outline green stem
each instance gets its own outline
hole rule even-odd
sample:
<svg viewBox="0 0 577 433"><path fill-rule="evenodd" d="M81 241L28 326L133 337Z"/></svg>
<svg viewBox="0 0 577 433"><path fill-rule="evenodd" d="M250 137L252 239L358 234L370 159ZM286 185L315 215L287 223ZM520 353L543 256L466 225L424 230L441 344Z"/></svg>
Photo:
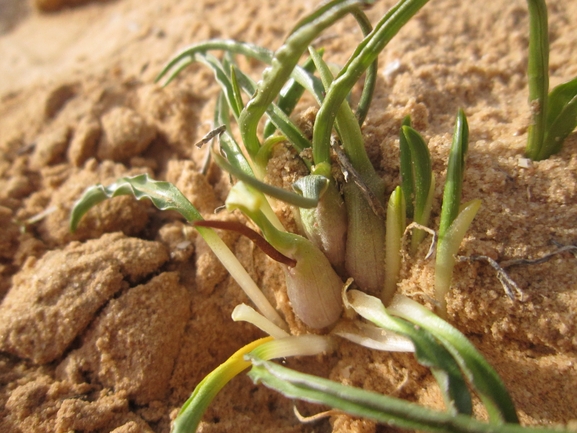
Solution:
<svg viewBox="0 0 577 433"><path fill-rule="evenodd" d="M546 130L546 120L548 100L549 78L548 72L549 56L548 23L546 0L527 0L529 12L529 20L530 24L529 33L528 83L529 87L529 101L532 118L532 122L528 130L528 138L526 150L527 156L534 160L545 159L543 146Z"/></svg>
<svg viewBox="0 0 577 433"><path fill-rule="evenodd" d="M277 50L270 66L264 72L257 91L253 97L247 104L240 117L239 124L243 141L249 154L253 157L258 152L260 145L257 135L257 129L259 121L271 103L276 97L290 76L302 54L317 36L321 32L364 2L357 0L334 0L304 19L298 24L282 46Z"/></svg>
<svg viewBox="0 0 577 433"><path fill-rule="evenodd" d="M406 23L412 17L426 4L429 0L402 0L393 7L379 22L371 33L363 40L333 83L327 92L324 103L317 114L313 137L313 157L316 164L330 161L330 137L337 113L352 88L392 38Z"/></svg>

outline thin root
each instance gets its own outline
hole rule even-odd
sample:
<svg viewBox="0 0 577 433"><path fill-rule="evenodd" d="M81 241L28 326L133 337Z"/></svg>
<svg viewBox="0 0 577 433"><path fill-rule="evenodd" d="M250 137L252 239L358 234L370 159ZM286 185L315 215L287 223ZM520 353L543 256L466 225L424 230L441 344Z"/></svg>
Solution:
<svg viewBox="0 0 577 433"><path fill-rule="evenodd" d="M457 256L457 259L462 262L465 261L485 261L496 270L498 279L501 283L507 295L512 300L516 299L513 290L520 295L521 301L525 301L525 294L511 277L506 273L505 269L510 267L524 265L534 265L543 263L551 259L556 255L566 252L570 252L577 257L577 245L566 245L564 246L556 242L553 242L559 249L547 254L537 259L513 259L505 261L500 264L489 257L481 255L468 257L462 256Z"/></svg>
<svg viewBox="0 0 577 433"><path fill-rule="evenodd" d="M294 413L298 420L302 423L312 423L328 417L342 413L342 412L335 410L334 409L318 413L314 415L308 416L304 416L300 413L295 405L293 408Z"/></svg>
<svg viewBox="0 0 577 433"><path fill-rule="evenodd" d="M565 252L571 252L575 255L577 252L577 246L573 245L568 245L562 246L558 243L554 243L560 248L557 250L547 254L540 258L536 259L514 259L503 262L501 265L504 268L508 268L513 266L524 265L531 265L540 264L545 262L549 260L556 255Z"/></svg>
<svg viewBox="0 0 577 433"><path fill-rule="evenodd" d="M432 237L431 243L428 251L424 259L427 260L433 255L437 242L437 233L432 229L415 222L413 222L407 226L403 234L404 237L410 230L415 229L419 229L425 231L431 235Z"/></svg>
<svg viewBox="0 0 577 433"><path fill-rule="evenodd" d="M521 301L525 301L525 294L511 277L503 270L504 266L499 264L493 259L487 256L480 255L478 256L473 256L469 257L463 256L457 256L457 258L460 262L469 261L484 261L488 263L497 273L497 278L500 282L505 292L510 299L514 302L515 298L514 291L518 293L521 297Z"/></svg>
<svg viewBox="0 0 577 433"><path fill-rule="evenodd" d="M402 381L397 385L395 389L390 395L393 396L399 395L399 394L409 381L409 373L407 369L404 369L404 376Z"/></svg>

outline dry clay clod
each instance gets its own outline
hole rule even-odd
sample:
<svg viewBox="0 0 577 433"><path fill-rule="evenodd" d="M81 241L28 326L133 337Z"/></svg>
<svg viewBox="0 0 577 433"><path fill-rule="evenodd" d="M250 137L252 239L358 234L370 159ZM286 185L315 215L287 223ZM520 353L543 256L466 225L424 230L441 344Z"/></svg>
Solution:
<svg viewBox="0 0 577 433"><path fill-rule="evenodd" d="M104 235L98 240L89 241L84 244L72 243L62 250L51 251L38 260L29 260L14 278L13 286L0 305L0 349L18 356L30 359L39 364L51 362L63 354L73 340L84 330L100 307L116 293L127 286L125 279L135 281L155 270L169 258L164 246L159 243L130 238L118 233Z"/></svg>

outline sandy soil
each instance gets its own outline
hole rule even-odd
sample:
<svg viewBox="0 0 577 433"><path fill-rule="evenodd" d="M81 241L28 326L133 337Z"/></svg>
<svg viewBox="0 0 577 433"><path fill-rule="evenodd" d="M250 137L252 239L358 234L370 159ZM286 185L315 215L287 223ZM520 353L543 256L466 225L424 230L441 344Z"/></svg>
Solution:
<svg viewBox="0 0 577 433"><path fill-rule="evenodd" d="M241 346L261 335L250 326L231 322L230 312L246 298L197 235L175 215L158 212L146 203L125 197L113 199L91 210L75 234L68 233L69 209L85 188L97 182L110 183L120 176L145 172L176 183L204 215L210 215L225 199L229 180L213 167L206 176L199 173L205 151L192 147L210 128L216 90L210 71L193 65L165 89L152 83L157 72L176 51L190 43L214 37L241 39L276 49L297 19L316 6L316 2L128 0L101 2L0 0L0 297L0 430L4 432L167 432L177 410L201 378ZM529 120L526 77L527 14L525 1L472 3L452 0L433 0L403 29L381 56L381 71L371 111L363 129L371 159L391 191L399 182L397 135L402 117L409 113L429 143L437 178L432 227L437 227L448 151L455 113L462 106L468 115L471 133L463 200L481 198L484 204L461 248L461 255L485 254L500 262L521 257L533 259L577 241L577 134L570 136L563 151L545 162L520 164ZM510 301L489 266L479 262L458 264L449 303L450 320L471 338L504 378L525 424L568 424L577 414L577 269L574 256L565 252L540 265L511 267L511 274L524 292L524 300ZM292 403L241 376L229 384L207 411L202 432L383 432L386 428L340 414L311 425L300 424L293 414ZM441 409L440 396L428 371L416 364L411 355L378 353L345 342L330 356L290 361L295 368ZM552 86L577 76L577 2L550 0ZM279 269L243 238L225 233L225 240L266 293L296 329ZM432 293L433 263L418 256L405 259L400 290L425 303ZM317 45L325 47L330 60L342 64L361 37L352 19L347 19L328 31ZM386 0L367 11L374 23L393 2ZM291 179L290 161L283 160L277 181ZM257 75L262 66L244 61L243 67ZM304 414L316 413L317 407L297 404ZM290 211L280 208L278 213L288 221Z"/></svg>

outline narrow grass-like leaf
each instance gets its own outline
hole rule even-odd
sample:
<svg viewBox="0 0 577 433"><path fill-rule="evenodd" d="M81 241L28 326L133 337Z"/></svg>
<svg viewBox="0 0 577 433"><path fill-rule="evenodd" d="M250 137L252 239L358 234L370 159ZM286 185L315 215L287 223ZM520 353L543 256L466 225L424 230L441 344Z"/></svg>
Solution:
<svg viewBox="0 0 577 433"><path fill-rule="evenodd" d="M385 282L381 298L384 305L388 305L396 290L401 266L402 254L401 256L402 239L406 225L406 208L404 196L402 189L398 186L391 195L388 203L386 223L386 243L385 274Z"/></svg>
<svg viewBox="0 0 577 433"><path fill-rule="evenodd" d="M230 126L228 112L229 114L228 106L222 92L219 96L215 110L215 124L224 125L228 128L219 136L221 149L227 157L226 160L239 171L250 177L255 177L252 168L246 159L238 144L229 132ZM282 224L272 209L269 202L261 192L253 191L258 198L261 204L261 209L266 215L268 219L279 230L285 229Z"/></svg>
<svg viewBox="0 0 577 433"><path fill-rule="evenodd" d="M166 86L183 69L182 65L185 65L185 67L194 62L196 54L203 53L214 50L220 50L244 55L251 58L254 58L268 64L272 61L273 56L273 52L267 49L249 43L232 40L213 39L191 45L183 50L171 59L158 75L155 80L157 82L168 76L169 77L164 83Z"/></svg>
<svg viewBox="0 0 577 433"><path fill-rule="evenodd" d="M291 78L280 91L277 103L278 106L285 114L290 115L306 89L293 78ZM263 136L266 138L272 135L276 129L275 125L269 119L265 124ZM310 57L304 61L302 69L310 73L314 73L315 69L314 63ZM324 50L319 50L320 54L323 54Z"/></svg>
<svg viewBox="0 0 577 433"><path fill-rule="evenodd" d="M164 67L155 80L157 82L167 77L162 85L167 85L184 69L195 61L195 54L202 53L213 50L221 50L229 53L240 54L261 61L266 64L271 64L274 54L271 50L249 43L230 40L213 39L189 46L178 54ZM322 87L318 79L297 65L291 75L295 80L312 94L319 103L324 97Z"/></svg>
<svg viewBox="0 0 577 433"><path fill-rule="evenodd" d="M371 65L367 69L362 92L355 112L359 125L362 126L370 108L377 79L378 63L378 59L375 59ZM366 37L372 30L372 25L362 10L358 9L353 11L352 14L357 21L360 27L364 37Z"/></svg>
<svg viewBox="0 0 577 433"><path fill-rule="evenodd" d="M137 200L146 199L150 199L155 206L161 210L174 210L178 212L188 221L202 220L202 216L175 186L168 182L156 181L149 178L147 174L144 174L129 178L122 178L108 187L99 184L88 188L83 195L75 204L71 212L70 227L72 231L75 231L82 217L88 210L104 200L114 197L124 195L133 195Z"/></svg>
<svg viewBox="0 0 577 433"><path fill-rule="evenodd" d="M195 433L200 422L208 406L214 398L227 383L251 365L250 361L245 361L244 356L256 348L267 342L272 340L272 337L267 337L255 341L243 347L236 352L226 361L205 377L197 386L189 398L181 408L173 424L172 433Z"/></svg>
<svg viewBox="0 0 577 433"><path fill-rule="evenodd" d="M257 91L253 97L247 104L241 115L239 122L241 129L241 135L246 148L250 155L256 155L260 146L257 136L257 128L259 120L276 97L289 78L300 57L310 44L322 31L347 14L365 2L357 0L333 0L306 17L297 24L282 46L276 52L270 67L265 70Z"/></svg>
<svg viewBox="0 0 577 433"><path fill-rule="evenodd" d="M405 142L410 152L411 178L413 182L414 200L414 208L413 218L416 223L423 226L428 226L431 211L435 185L429 150L422 136L415 130L409 126L402 126L402 134ZM424 230L414 229L411 242L411 252L415 253L425 234Z"/></svg>
<svg viewBox="0 0 577 433"><path fill-rule="evenodd" d="M455 414L459 413L472 414L471 398L466 384L458 365L450 352L435 340L436 335L418 328L402 319L391 316L380 300L357 290L351 290L344 295L346 304L351 307L360 315L367 320L384 329L409 338L415 346L415 356L420 364L430 368L439 385L448 411Z"/></svg>
<svg viewBox="0 0 577 433"><path fill-rule="evenodd" d="M450 288L455 260L455 255L465 234L480 206L480 200L474 200L461 208L460 202L465 168L465 158L468 147L468 125L464 112L460 109L457 116L449 158L442 205L437 248L437 256L435 268L435 289L437 304L437 312L441 317L446 318L446 302L445 297Z"/></svg>
<svg viewBox="0 0 577 433"><path fill-rule="evenodd" d="M328 90L324 103L317 114L317 119L315 123L313 139L313 156L316 164L330 160L330 136L336 116L341 104L366 70L375 60L394 35L403 27L405 23L417 13L420 8L426 4L428 0L401 0L379 21L373 30L359 45L349 60Z"/></svg>
<svg viewBox="0 0 577 433"><path fill-rule="evenodd" d="M411 126L411 119L408 114L402 121L399 136L400 160L400 165L401 187L402 187L406 203L407 217L412 218L414 213L414 189L413 170L411 162L411 155L410 148L402 128L404 126Z"/></svg>
<svg viewBox="0 0 577 433"><path fill-rule="evenodd" d="M345 385L326 379L292 370L269 361L265 361L252 357L251 361L253 366L248 374L255 383L262 383L266 386L281 393L288 398L326 405L354 416L371 419L379 423L404 429L437 433L568 433L568 429L564 431L556 428L534 427L523 427L517 424L510 424L496 425L482 422L466 415L455 415L451 413L434 411L414 403Z"/></svg>
<svg viewBox="0 0 577 433"><path fill-rule="evenodd" d="M239 100L232 81L228 71L225 70L220 60L208 53L201 54L197 54L195 58L200 62L209 67L213 72L216 80L220 85L230 108L231 108L236 119L238 118L243 107L242 99Z"/></svg>
<svg viewBox="0 0 577 433"><path fill-rule="evenodd" d="M285 338L268 341L261 345L255 348L245 356L245 360L254 357L266 360L298 356L312 356L320 354L326 354L332 352L335 346L333 337L320 335L306 334L296 336L292 336Z"/></svg>
<svg viewBox="0 0 577 433"><path fill-rule="evenodd" d="M529 102L532 118L528 131L528 137L526 151L527 156L534 160L542 159L545 152L543 148L546 130L546 119L548 107L549 75L548 71L549 61L549 49L547 8L545 0L527 0L529 12L529 45L528 68Z"/></svg>
<svg viewBox="0 0 577 433"><path fill-rule="evenodd" d="M541 156L545 159L561 150L563 142L566 138L577 127L577 78L560 85L554 88L549 95L548 104L547 123L545 139Z"/></svg>
<svg viewBox="0 0 577 433"><path fill-rule="evenodd" d="M268 108L266 109L266 113L269 117L271 121L279 130L291 143L300 154L304 149L312 146L311 142L307 139L299 128L292 121L286 113L275 104L271 102ZM257 91L257 86L250 77L238 70L236 70L239 84L247 94L252 95ZM252 155L253 160L258 160L258 152L254 155Z"/></svg>
<svg viewBox="0 0 577 433"><path fill-rule="evenodd" d="M178 189L169 182L151 180L146 173L130 178L122 178L108 187L101 185L96 185L86 190L82 197L77 201L71 212L70 227L72 231L76 229L83 215L91 208L106 199L122 195L133 195L137 200L148 199L160 210L174 210L178 212L189 222L202 220L202 216ZM237 259L227 246L212 229L198 227L197 230L223 265L263 315L281 328L286 329L286 324L269 302Z"/></svg>
<svg viewBox="0 0 577 433"><path fill-rule="evenodd" d="M181 408L174 422L172 433L195 433L200 422L208 406L225 385L244 370L252 365L248 355L267 360L295 356L310 356L330 352L333 348L333 343L330 337L315 335L305 335L294 337L289 337L278 339L267 337L254 341L241 348L209 374L198 384L189 398Z"/></svg>
<svg viewBox="0 0 577 433"><path fill-rule="evenodd" d="M311 198L307 198L293 192L278 188L260 181L254 177L248 175L228 162L227 159L213 152L213 158L217 165L238 179L244 182L264 194L275 198L298 207L307 208L314 208L318 203L318 199Z"/></svg>
<svg viewBox="0 0 577 433"><path fill-rule="evenodd" d="M519 422L514 405L503 383L495 371L465 336L455 328L423 306L402 295L397 295L389 309L389 313L397 315L427 330L439 340L454 357L470 382L478 393L488 412L491 423L495 424Z"/></svg>
<svg viewBox="0 0 577 433"><path fill-rule="evenodd" d="M465 158L468 148L468 124L464 112L459 109L456 121L449 157L443 198L439 231L439 245L443 240L445 233L459 213L461 194L465 168Z"/></svg>
<svg viewBox="0 0 577 433"><path fill-rule="evenodd" d="M242 97L242 93L238 82L237 75L238 68L233 64L230 67L230 76L233 90L234 94L234 98L237 108L233 110L235 113L238 109L239 114L244 107L244 103Z"/></svg>
<svg viewBox="0 0 577 433"><path fill-rule="evenodd" d="M437 246L437 256L435 266L435 296L438 304L437 311L441 317L446 318L447 314L445 297L450 289L453 271L456 261L456 255L460 245L473 219L481 206L481 201L477 199L464 205L462 210L444 233L443 238L439 238Z"/></svg>
<svg viewBox="0 0 577 433"><path fill-rule="evenodd" d="M354 115L357 117L359 125L362 125L368 113L376 84L378 65L378 60L376 59L367 69L365 80L359 101ZM356 20L365 38L372 30L372 25L363 11L359 9L354 9L351 13Z"/></svg>
<svg viewBox="0 0 577 433"><path fill-rule="evenodd" d="M370 189L381 187L382 181L377 177L374 169L366 153L361 130L358 121L352 111L347 101L345 100L341 102L336 114L336 127L342 142L345 151L350 162ZM313 59L320 74L324 87L328 89L332 85L334 78L329 66L324 61L313 49L308 49ZM372 192L379 197L379 191L375 190ZM328 103L324 101L321 108ZM315 129L317 123L315 121ZM353 122L357 122L356 126Z"/></svg>
<svg viewBox="0 0 577 433"><path fill-rule="evenodd" d="M249 176L254 176L253 170L247 160L240 147L234 138L230 133L229 106L223 93L221 92L218 98L215 108L214 121L215 125L226 125L226 130L219 136L219 141L221 149L224 153L229 163Z"/></svg>

